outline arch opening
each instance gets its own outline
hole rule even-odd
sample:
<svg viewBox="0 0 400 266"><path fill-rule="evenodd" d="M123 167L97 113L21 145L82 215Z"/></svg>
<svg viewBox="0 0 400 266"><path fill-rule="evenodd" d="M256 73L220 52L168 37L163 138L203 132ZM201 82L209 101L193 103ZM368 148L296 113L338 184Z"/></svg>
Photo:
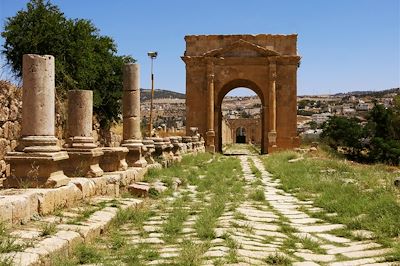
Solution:
<svg viewBox="0 0 400 266"><path fill-rule="evenodd" d="M219 94L217 105L216 107L219 112L216 112L218 119L217 135L220 143L219 150L225 154L241 154L243 150L254 150L254 146L260 153L263 139L263 115L262 111L263 103L263 98L260 90L258 90L256 86L250 82L243 84L243 82L234 82L223 87ZM235 85L248 85L236 87L238 86Z"/></svg>
<svg viewBox="0 0 400 266"><path fill-rule="evenodd" d="M246 131L244 127L238 127L236 130L236 143L241 144L245 144L246 142Z"/></svg>

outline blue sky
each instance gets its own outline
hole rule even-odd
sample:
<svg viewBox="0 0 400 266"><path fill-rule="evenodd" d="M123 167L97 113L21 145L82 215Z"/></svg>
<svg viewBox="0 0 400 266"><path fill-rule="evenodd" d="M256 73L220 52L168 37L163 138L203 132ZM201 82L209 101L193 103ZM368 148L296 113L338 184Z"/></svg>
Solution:
<svg viewBox="0 0 400 266"><path fill-rule="evenodd" d="M150 61L147 56L147 51L154 50L160 52L155 64L156 88L168 89L181 92L185 92L185 66L180 57L185 49L184 36L190 34L253 34L260 33L283 34L298 33L298 50L303 59L298 74L298 94L320 94L360 90L378 90L400 86L400 0L284 0L280 1L260 0L203 0L199 1L167 0L145 0L141 1L121 0L52 0L69 18L88 18L100 29L100 33L112 37L117 44L119 54L131 54L141 65L142 87L148 88L150 83ZM27 0L0 0L0 19L3 27L6 17L12 16L26 5ZM5 41L0 38L0 46Z"/></svg>

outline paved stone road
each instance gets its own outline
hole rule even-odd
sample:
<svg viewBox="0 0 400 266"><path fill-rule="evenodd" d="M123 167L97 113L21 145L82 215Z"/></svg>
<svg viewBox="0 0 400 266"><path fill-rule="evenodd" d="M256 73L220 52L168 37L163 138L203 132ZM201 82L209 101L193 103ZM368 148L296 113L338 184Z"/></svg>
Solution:
<svg viewBox="0 0 400 266"><path fill-rule="evenodd" d="M369 240L363 240L357 241L342 237L335 236L330 230L344 228L342 224L332 224L322 220L310 217L308 213L321 210L313 206L313 202L300 200L279 188L280 184L279 179L275 179L266 171L258 156L239 156L246 182L246 191L253 191L260 188L265 194L265 201L244 200L233 212L231 206L226 206L226 210L220 218L216 230L216 238L207 243L197 238L194 226L198 213L209 205L207 195L204 202L197 197L196 187L190 187L180 190L168 199L161 205L155 204L151 207L157 212L146 221L143 229L146 233L135 230L130 226L123 228L124 234L128 236L130 243L136 245L145 244L146 248L160 254L155 260L147 259L146 264L153 265L165 265L175 262L181 251L182 243L186 241L198 246L197 250L202 252L202 265L266 265L280 259L281 263L289 261L295 265L393 265L385 262L385 255L391 250ZM185 221L182 234L171 244L166 243L162 233L163 224L173 209L174 203L183 196L190 197L185 207L192 212ZM253 174L248 160L252 160L261 173L261 179ZM256 187L253 183L259 179Z"/></svg>

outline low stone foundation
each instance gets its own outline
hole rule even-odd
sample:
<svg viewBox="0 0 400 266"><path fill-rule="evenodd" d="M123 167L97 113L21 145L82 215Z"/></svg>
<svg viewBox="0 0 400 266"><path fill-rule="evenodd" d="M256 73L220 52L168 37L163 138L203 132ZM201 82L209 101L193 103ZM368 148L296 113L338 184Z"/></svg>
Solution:
<svg viewBox="0 0 400 266"><path fill-rule="evenodd" d="M67 185L57 188L48 188L44 189L40 188L16 189L5 189L0 191L0 221L8 226L21 224L25 224L37 215L47 215L52 213L57 209L70 207L81 201L88 199L94 196L104 195L116 197L120 196L120 192L124 190L127 186L133 182L142 180L148 168L129 168L124 171L105 173L102 177L92 178L71 178Z"/></svg>

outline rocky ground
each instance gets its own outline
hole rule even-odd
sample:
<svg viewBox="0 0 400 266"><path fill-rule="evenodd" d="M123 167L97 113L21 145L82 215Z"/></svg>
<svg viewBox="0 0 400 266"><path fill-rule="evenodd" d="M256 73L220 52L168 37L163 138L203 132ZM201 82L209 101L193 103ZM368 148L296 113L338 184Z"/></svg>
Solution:
<svg viewBox="0 0 400 266"><path fill-rule="evenodd" d="M142 223L128 223L119 228L118 236L127 244L130 257L124 258L117 253L109 252L104 260L116 265L124 264L131 265L293 265L397 265L396 262L386 262L386 255L392 251L371 240L370 231L354 231L355 238L340 237L338 233L346 227L341 224L334 224L312 217L308 214L321 210L313 205L313 201L302 201L280 189L280 181L272 176L264 167L259 157L251 155L240 155L239 159L242 172L239 177L243 180L244 196L233 202L227 202L218 216L212 233L208 235L200 230L199 222L208 208L213 208L213 195L194 185L189 185L160 200L150 202L145 208L146 215L142 215ZM98 241L97 248L108 249L111 235ZM174 223L182 225L173 227Z"/></svg>

